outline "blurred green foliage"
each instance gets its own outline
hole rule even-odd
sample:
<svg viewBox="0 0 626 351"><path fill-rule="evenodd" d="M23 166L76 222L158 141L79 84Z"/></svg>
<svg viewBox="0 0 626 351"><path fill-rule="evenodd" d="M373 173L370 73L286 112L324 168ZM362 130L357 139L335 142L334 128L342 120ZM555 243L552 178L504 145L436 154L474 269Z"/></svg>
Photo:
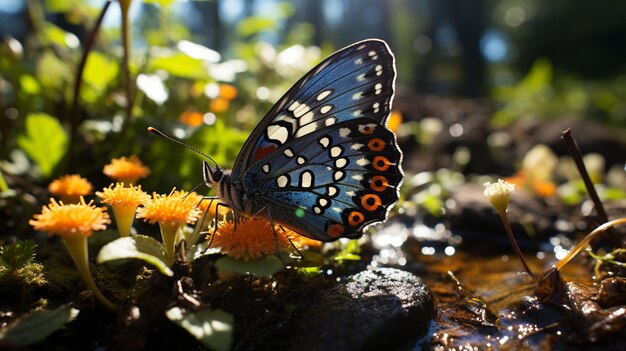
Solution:
<svg viewBox="0 0 626 351"><path fill-rule="evenodd" d="M512 85L493 88L493 97L499 106L493 117L493 121L497 126L507 125L521 118L537 118L542 119L559 118L565 116L584 118L595 118L603 122L618 126L625 126L623 117L626 112L626 76L619 76L615 78L606 80L586 81L575 78L577 77L558 76L554 74L552 65L547 59L537 59L527 74L518 82Z"/></svg>

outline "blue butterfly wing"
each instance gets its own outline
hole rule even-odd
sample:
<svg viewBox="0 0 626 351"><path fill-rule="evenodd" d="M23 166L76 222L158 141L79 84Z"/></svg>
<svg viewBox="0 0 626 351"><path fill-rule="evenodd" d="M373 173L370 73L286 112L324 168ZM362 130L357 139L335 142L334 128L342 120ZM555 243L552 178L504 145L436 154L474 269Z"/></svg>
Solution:
<svg viewBox="0 0 626 351"><path fill-rule="evenodd" d="M403 177L400 165L402 156L393 133L385 127L390 112L395 80L395 66L393 56L384 41L368 40L354 44L335 53L314 68L289 90L257 127L244 146L233 170L233 179L240 184L249 199L256 201L256 208L265 208L274 221L287 226L303 235L319 240L330 241L342 237L359 237L365 226L384 220L389 209L398 199L398 189Z"/></svg>
<svg viewBox="0 0 626 351"><path fill-rule="evenodd" d="M304 136L314 130L339 121L367 117L375 119L381 123L385 123L391 109L391 101L395 79L395 65L394 58L385 42L380 40L371 39L356 43L336 52L321 62L297 82L274 106L265 116L253 131L243 146L232 170L233 179L240 179L243 172L249 168L251 164L263 158L288 141Z"/></svg>

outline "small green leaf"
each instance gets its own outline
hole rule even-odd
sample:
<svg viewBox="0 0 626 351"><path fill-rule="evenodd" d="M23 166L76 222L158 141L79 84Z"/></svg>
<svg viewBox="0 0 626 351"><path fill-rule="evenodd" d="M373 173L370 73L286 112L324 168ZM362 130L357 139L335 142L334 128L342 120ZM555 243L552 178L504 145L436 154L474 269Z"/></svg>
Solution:
<svg viewBox="0 0 626 351"><path fill-rule="evenodd" d="M144 3L160 5L162 7L166 8L170 6L174 1L175 0L145 0L143 1Z"/></svg>
<svg viewBox="0 0 626 351"><path fill-rule="evenodd" d="M236 30L239 35L244 37L249 35L256 34L263 31L275 29L277 28L278 21L271 18L259 16L250 16L252 17L245 18L239 21Z"/></svg>
<svg viewBox="0 0 626 351"><path fill-rule="evenodd" d="M36 162L42 175L47 178L51 176L55 167L61 160L65 154L68 148L68 138L65 131L57 119L45 113L31 113L26 116L26 127L25 134L18 135L17 142L19 146L32 160Z"/></svg>
<svg viewBox="0 0 626 351"><path fill-rule="evenodd" d="M81 97L84 102L89 103L96 102L98 98L102 96L109 85L117 77L119 69L118 63L101 53L93 51L89 55L84 69L83 78L85 85L81 92Z"/></svg>
<svg viewBox="0 0 626 351"><path fill-rule="evenodd" d="M192 262L204 256L215 254L218 254L222 251L217 247L207 248L209 241L205 241L195 245L194 245L186 251L186 257L188 261Z"/></svg>
<svg viewBox="0 0 626 351"><path fill-rule="evenodd" d="M34 312L26 317L19 320L0 332L0 339L12 344L19 346L26 346L44 340L45 338L75 319L80 311L65 305L53 310L46 310Z"/></svg>
<svg viewBox="0 0 626 351"><path fill-rule="evenodd" d="M204 80L208 79L208 73L201 60L192 58L182 53L177 53L170 56L156 58L152 60L149 66L149 70L152 71L160 69L164 70L170 74L177 77L200 80Z"/></svg>
<svg viewBox="0 0 626 351"><path fill-rule="evenodd" d="M250 274L262 277L269 277L273 274L283 269L283 263L278 258L271 256L267 256L261 259L250 261L245 261L237 260L229 256L225 256L218 259L215 263L216 269L223 271L227 271L239 274Z"/></svg>
<svg viewBox="0 0 626 351"><path fill-rule="evenodd" d="M216 350L229 350L231 346L232 342L234 318L231 314L220 310L211 310L207 309L191 313L185 315L179 307L174 307L166 311L166 315L170 320L186 330L206 347Z"/></svg>
<svg viewBox="0 0 626 351"><path fill-rule="evenodd" d="M32 95L36 95L40 93L41 92L41 88L39 82L32 75L28 74L24 74L19 77L20 87L23 92Z"/></svg>
<svg viewBox="0 0 626 351"><path fill-rule="evenodd" d="M97 262L102 263L115 260L133 258L142 260L154 266L163 274L167 276L172 276L173 272L169 267L163 245L156 240L148 236L142 235L132 235L134 236L120 238L104 246L100 251L97 257Z"/></svg>

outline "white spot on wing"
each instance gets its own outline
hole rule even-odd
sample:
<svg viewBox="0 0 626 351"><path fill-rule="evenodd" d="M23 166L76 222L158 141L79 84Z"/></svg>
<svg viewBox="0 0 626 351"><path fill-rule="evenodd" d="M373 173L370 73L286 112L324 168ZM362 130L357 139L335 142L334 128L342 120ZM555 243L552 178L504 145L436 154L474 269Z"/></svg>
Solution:
<svg viewBox="0 0 626 351"><path fill-rule="evenodd" d="M365 74L361 74L357 76L356 80L359 82L361 82L365 80Z"/></svg>
<svg viewBox="0 0 626 351"><path fill-rule="evenodd" d="M290 158L294 156L294 155L293 151L289 148L285 149L283 153L284 153L284 155Z"/></svg>
<svg viewBox="0 0 626 351"><path fill-rule="evenodd" d="M330 143L330 139L328 137L324 137L320 139L319 138L319 142L324 148L328 147L329 143Z"/></svg>
<svg viewBox="0 0 626 351"><path fill-rule="evenodd" d="M317 123L310 123L308 124L303 126L298 129L295 135L296 137L300 137L306 135L315 131L317 127L316 124Z"/></svg>
<svg viewBox="0 0 626 351"><path fill-rule="evenodd" d="M327 206L328 202L329 201L323 198L320 198L318 201L320 205L320 206L325 207Z"/></svg>
<svg viewBox="0 0 626 351"><path fill-rule="evenodd" d="M330 126L336 123L336 118L334 117L330 117L325 120L325 124L326 126Z"/></svg>
<svg viewBox="0 0 626 351"><path fill-rule="evenodd" d="M306 104L302 104L299 106L294 111L294 116L298 118L299 117L300 117L309 111L310 109Z"/></svg>
<svg viewBox="0 0 626 351"><path fill-rule="evenodd" d="M360 45L357 49L357 50L361 50L365 48L366 46L367 45L364 44Z"/></svg>
<svg viewBox="0 0 626 351"><path fill-rule="evenodd" d="M352 98L353 100L357 100L361 98L362 96L362 92L358 92L354 94L353 94Z"/></svg>
<svg viewBox="0 0 626 351"><path fill-rule="evenodd" d="M374 113L378 113L379 111L380 103L377 102L373 104L374 112Z"/></svg>
<svg viewBox="0 0 626 351"><path fill-rule="evenodd" d="M305 125L313 121L314 115L315 114L311 111L301 117L299 120L300 125Z"/></svg>
<svg viewBox="0 0 626 351"><path fill-rule="evenodd" d="M320 110L321 113L324 114L330 111L333 107L332 105L327 105L323 106Z"/></svg>
<svg viewBox="0 0 626 351"><path fill-rule="evenodd" d="M288 109L291 111L294 111L300 104L298 102L294 101L289 107Z"/></svg>
<svg viewBox="0 0 626 351"><path fill-rule="evenodd" d="M362 65L363 63L363 62L362 58L359 58L355 60L354 63L358 65Z"/></svg>
<svg viewBox="0 0 626 351"><path fill-rule="evenodd" d="M313 175L309 170L302 172L300 178L300 187L305 188L310 188L313 184Z"/></svg>
<svg viewBox="0 0 626 351"><path fill-rule="evenodd" d="M358 174L351 177L355 180L357 180L359 181L363 180L363 176L359 174Z"/></svg>
<svg viewBox="0 0 626 351"><path fill-rule="evenodd" d="M317 207L319 206L315 206L314 205L313 210L316 214L320 214L321 212L321 208Z"/></svg>
<svg viewBox="0 0 626 351"><path fill-rule="evenodd" d="M297 163L301 165L305 163L306 161L306 159L302 157L298 157L297 159Z"/></svg>
<svg viewBox="0 0 626 351"><path fill-rule="evenodd" d="M356 117L360 117L362 115L362 111L360 110L356 110L353 112L353 116Z"/></svg>
<svg viewBox="0 0 626 351"><path fill-rule="evenodd" d="M347 159L345 158L340 158L335 161L335 167L340 168L344 168L347 164Z"/></svg>
<svg viewBox="0 0 626 351"><path fill-rule="evenodd" d="M340 171L336 171L333 176L335 181L339 181L344 175L344 172Z"/></svg>
<svg viewBox="0 0 626 351"><path fill-rule="evenodd" d="M282 175L277 178L277 183L278 187L283 188L287 186L288 184L289 179L288 178L286 175Z"/></svg>
<svg viewBox="0 0 626 351"><path fill-rule="evenodd" d="M346 195L350 196L354 196L356 195L354 191L346 191Z"/></svg>
<svg viewBox="0 0 626 351"><path fill-rule="evenodd" d="M375 94L377 95L381 93L382 89L382 85L381 83L377 83L375 86L375 91L376 89Z"/></svg>
<svg viewBox="0 0 626 351"><path fill-rule="evenodd" d="M335 158L341 155L342 151L343 151L341 147L337 146L331 148L330 153L331 157Z"/></svg>
<svg viewBox="0 0 626 351"><path fill-rule="evenodd" d="M329 89L324 91L317 96L317 101L321 101L322 100L332 93L332 90Z"/></svg>
<svg viewBox="0 0 626 351"><path fill-rule="evenodd" d="M269 164L265 164L262 168L262 169L265 173L269 173L270 167L269 169Z"/></svg>
<svg viewBox="0 0 626 351"><path fill-rule="evenodd" d="M357 165L361 166L365 166L369 164L371 162L365 158L360 158L360 159L356 161Z"/></svg>
<svg viewBox="0 0 626 351"><path fill-rule="evenodd" d="M339 135L342 137L347 137L350 133L350 129L348 128L340 128L339 131Z"/></svg>
<svg viewBox="0 0 626 351"><path fill-rule="evenodd" d="M359 143L355 143L351 145L351 149L354 150L358 150L364 146L364 144Z"/></svg>
<svg viewBox="0 0 626 351"><path fill-rule="evenodd" d="M327 188L327 192L328 196L335 196L335 193L336 195L338 191L336 187L332 186L330 186Z"/></svg>
<svg viewBox="0 0 626 351"><path fill-rule="evenodd" d="M267 129L268 139L278 141L281 145L285 143L289 136L289 131L285 127L277 125L270 125Z"/></svg>

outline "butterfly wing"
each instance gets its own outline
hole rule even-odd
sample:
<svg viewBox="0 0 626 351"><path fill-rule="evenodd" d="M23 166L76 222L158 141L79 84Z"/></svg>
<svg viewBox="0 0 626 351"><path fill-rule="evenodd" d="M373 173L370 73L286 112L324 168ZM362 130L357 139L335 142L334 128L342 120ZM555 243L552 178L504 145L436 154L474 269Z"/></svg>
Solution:
<svg viewBox="0 0 626 351"><path fill-rule="evenodd" d="M335 53L314 68L289 90L257 127L244 146L233 170L233 181L238 182L250 201L255 201L254 208L267 210L274 221L285 225L303 235L319 240L330 241L342 237L358 237L366 225L385 220L389 208L398 200L398 189L403 177L400 165L402 157L393 133L386 128L386 121L390 113L395 81L395 68L393 56L384 41L368 40L354 44Z"/></svg>
<svg viewBox="0 0 626 351"><path fill-rule="evenodd" d="M356 43L336 52L321 62L297 82L273 107L265 116L253 131L243 146L232 170L233 179L240 179L243 172L249 168L252 163L258 161L289 141L306 135L317 129L344 120L368 117L384 123L389 115L395 77L395 66L394 59L386 43L380 40L371 39Z"/></svg>

